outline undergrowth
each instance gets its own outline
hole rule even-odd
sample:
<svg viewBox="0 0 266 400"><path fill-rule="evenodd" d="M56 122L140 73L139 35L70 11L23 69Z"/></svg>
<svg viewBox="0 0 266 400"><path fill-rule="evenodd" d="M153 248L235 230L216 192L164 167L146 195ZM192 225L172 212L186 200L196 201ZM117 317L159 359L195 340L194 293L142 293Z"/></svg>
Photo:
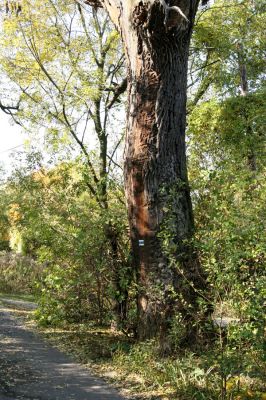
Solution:
<svg viewBox="0 0 266 400"><path fill-rule="evenodd" d="M86 364L96 373L112 381L122 390L123 394L137 399L188 400L216 400L220 399L231 400L265 400L266 396L263 372L263 364L260 364L260 354L255 351L250 352L246 348L241 355L248 367L239 369L239 361L226 345L222 353L217 343L212 348L197 354L188 351L168 357L162 358L159 353L156 342L152 340L142 343L137 343L121 334L105 329L88 326L83 324L59 329L42 329L48 339L65 351L71 354L79 361Z"/></svg>

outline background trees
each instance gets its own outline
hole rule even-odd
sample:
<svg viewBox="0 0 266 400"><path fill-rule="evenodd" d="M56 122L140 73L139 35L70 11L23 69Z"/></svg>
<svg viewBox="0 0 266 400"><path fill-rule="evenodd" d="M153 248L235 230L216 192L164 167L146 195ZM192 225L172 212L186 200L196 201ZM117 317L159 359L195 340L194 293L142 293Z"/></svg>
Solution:
<svg viewBox="0 0 266 400"><path fill-rule="evenodd" d="M22 4L23 12L16 18L6 17L3 22L2 45L2 68L14 86L14 95L19 101L20 106L16 117L33 134L44 134L46 146L54 145L54 151L63 144L74 147L76 152L81 153L92 180L87 182L88 188L96 197L101 207L106 207L107 185L107 171L114 166L115 154L123 132L115 138L111 138L110 106L115 88L119 85L123 71L123 57L119 49L118 33L110 26L107 16L90 12L77 4L51 1L30 4L26 1ZM96 166L91 158L90 152L96 145L98 160ZM109 144L107 140L107 127L109 127Z"/></svg>
<svg viewBox="0 0 266 400"><path fill-rule="evenodd" d="M258 355L262 349L262 334L264 323L262 312L265 259L266 244L264 235L265 225L264 199L265 195L265 135L263 131L263 96L264 86L261 60L260 56L263 52L261 45L261 24L263 16L260 2L230 2L226 4L216 1L213 8L203 10L198 15L192 48L197 54L193 59L191 68L197 72L191 77L196 86L195 95L191 94L189 106L188 142L189 148L189 172L195 211L197 232L196 237L199 243L202 264L208 271L216 312L221 317L227 315L236 316L240 323L233 324L228 329L226 342L222 342L220 350L224 357L224 363L222 368L224 395L226 399L226 381L236 359L246 373L251 366L249 348ZM199 48L204 52L197 52Z"/></svg>
<svg viewBox="0 0 266 400"><path fill-rule="evenodd" d="M113 176L117 176L115 193L123 209L124 205L120 173L121 168L117 156L123 135L123 126L113 135L114 124L123 121L123 115L118 107L119 97L125 89L123 64L124 58L120 48L119 36L110 23L107 15L89 10L78 4L48 1L44 3L29 3L25 1L22 5L23 11L15 19L13 13L5 18L2 39L2 66L6 74L15 86L14 97L19 99L20 107L15 117L31 132L32 137L36 135L42 136L47 150L57 154L57 162L69 156L81 158L83 164L75 164L81 169L83 176L83 183L94 198L105 223L105 234L109 241L113 254L112 270L113 274L113 285L117 286L113 293L117 304L114 308L119 323L124 312L123 298L127 296L120 284L121 257L118 245L120 228L115 226L116 220L109 212L109 190L114 184ZM115 118L112 111L115 107L117 111Z"/></svg>

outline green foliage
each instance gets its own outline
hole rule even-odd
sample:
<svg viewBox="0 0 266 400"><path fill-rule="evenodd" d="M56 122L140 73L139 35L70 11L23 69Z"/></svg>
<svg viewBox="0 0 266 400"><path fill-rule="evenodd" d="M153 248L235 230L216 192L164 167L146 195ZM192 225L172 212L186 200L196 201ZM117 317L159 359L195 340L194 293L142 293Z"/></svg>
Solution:
<svg viewBox="0 0 266 400"><path fill-rule="evenodd" d="M200 82L199 89L211 87L219 99L229 95L231 96L239 94L241 85L240 68L240 64L245 65L249 83L249 87L253 91L261 87L262 76L264 72L264 65L263 56L265 48L264 43L264 2L260 0L245 0L240 2L237 0L228 0L225 2L221 0L216 0L214 5L199 11L196 20L194 31L192 47L192 71L195 71L197 78L192 81Z"/></svg>
<svg viewBox="0 0 266 400"><path fill-rule="evenodd" d="M115 302L121 303L128 295L126 287L131 279L128 275L128 250L127 235L122 235L126 229L123 190L120 185L116 152L121 140L122 129L112 138L113 121L109 105L116 87L120 83L123 73L123 60L119 35L103 12L93 12L89 7L71 2L48 0L44 2L24 0L21 4L22 11L16 18L9 14L4 20L1 35L1 49L0 62L2 71L14 85L13 99L19 101L20 107L15 117L29 130L31 135L40 131L45 137L45 150L52 154L51 161L44 162L39 154L31 152L26 158L26 165L17 169L9 183L10 193L10 233L13 248L47 264L43 279L39 286L42 294L41 301L42 323L54 323L78 320L91 317L101 323L111 318ZM112 240L118 241L114 247ZM114 172L116 179L111 178Z"/></svg>
<svg viewBox="0 0 266 400"><path fill-rule="evenodd" d="M207 273L211 290L210 299L214 307L214 317L218 323L215 331L213 353L220 383L220 399L249 398L248 392L253 382L263 380L263 355L265 320L263 309L265 294L265 256L266 252L265 229L265 198L266 194L265 177L265 139L263 131L263 104L262 85L255 62L253 70L251 60L257 55L250 51L245 61L248 72L247 76L249 87L254 89L243 96L238 96L239 78L231 69L235 62L231 62L227 69L225 62L219 66L224 75L217 78L215 86L221 96L203 101L192 109L189 118L188 134L189 140L189 173L195 212L196 231L195 246L198 250L201 263ZM228 17L225 9L221 7L225 17L234 24L247 16L239 13ZM261 9L257 8L250 20L259 22ZM236 42L240 40L232 29L225 32L225 39L234 34ZM246 37L245 46L252 47L247 38L252 36L254 32L245 32ZM224 47L233 54L233 49L237 54L237 50L229 42ZM261 393L252 393L250 397L261 399ZM215 7L206 13L215 12ZM262 29L258 23L256 29ZM236 57L236 64L240 60ZM223 43L221 35L219 40ZM234 71L239 74L239 69ZM226 97L220 98L226 93ZM251 157L254 162L250 163Z"/></svg>
<svg viewBox="0 0 266 400"><path fill-rule="evenodd" d="M38 125L50 118L50 124L51 133L63 135L62 128L68 129L64 114L71 120L71 113L75 109L79 116L72 116L72 122L77 122L83 112L87 112L93 101L102 95L101 85L108 86L112 84L109 78L115 78L110 73L109 66L116 63L119 50L119 34L111 27L107 18L99 13L97 15L71 1L56 1L50 0L29 2L28 0L23 0L21 4L23 11L16 19L11 16L4 19L1 40L1 64L8 77L20 88L21 104L19 118L30 119ZM31 104L34 114L26 109L27 104ZM119 67L116 74L119 78Z"/></svg>
<svg viewBox="0 0 266 400"><path fill-rule="evenodd" d="M121 81L124 72L119 35L110 22L107 16L101 12L92 12L89 7L73 2L46 0L44 2L23 0L21 6L23 11L16 17L10 15L5 17L0 35L1 48L0 55L0 68L3 76L12 88L12 93L9 92L9 101L20 105L14 118L28 130L31 140L40 140L40 135L45 137L44 150L54 155L56 164L70 155L79 154L87 166L89 179L86 184L102 206L106 206L106 189L109 172L116 168L114 161L116 151L120 144L123 128L119 131L115 125L115 118L110 118L111 110L109 106L115 89ZM115 128L116 136L112 137L111 133Z"/></svg>
<svg viewBox="0 0 266 400"><path fill-rule="evenodd" d="M113 276L115 268L119 265L119 281L122 288L128 286L130 279L127 272L128 264L128 246L127 239L124 233L126 229L126 213L118 198L120 191L119 185L113 182L109 192L108 202L109 206L107 210L101 209L95 199L87 190L83 177L83 171L87 171L85 165L78 161L62 163L56 167L47 170L43 168L33 171L27 165L24 169L20 166L6 185L11 204L9 208L9 216L12 227L12 232L16 231L23 241L23 249L26 254L46 266L38 284L38 289L40 293L38 318L42 324L61 324L65 322L79 322L85 320L92 320L100 324L109 322L113 315L113 302L123 300L122 293L117 293L117 287L114 282ZM117 258L114 262L111 244L106 229L111 226L115 227L118 240ZM39 165L41 160L37 156Z"/></svg>
<svg viewBox="0 0 266 400"><path fill-rule="evenodd" d="M211 172L215 175L217 169L221 170L230 164L236 171L244 168L245 172L248 161L247 157L252 152L256 158L257 155L258 168L263 168L264 165L265 139L263 131L263 116L264 112L263 97L263 93L257 92L244 97L240 96L232 97L220 102L213 99L203 102L194 108L189 118L189 128L188 132L189 140L189 150L191 147L191 154L189 154L189 160L191 167L189 172L194 185L194 180L204 179L204 175L199 176L199 173L204 174ZM200 163L200 170L196 163ZM198 175L194 177L194 173Z"/></svg>

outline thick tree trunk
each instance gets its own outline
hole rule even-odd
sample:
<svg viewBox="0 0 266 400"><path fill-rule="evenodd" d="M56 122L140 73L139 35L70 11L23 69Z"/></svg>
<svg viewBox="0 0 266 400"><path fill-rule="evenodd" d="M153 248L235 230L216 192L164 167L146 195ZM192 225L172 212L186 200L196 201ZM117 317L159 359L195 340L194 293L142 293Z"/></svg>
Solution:
<svg viewBox="0 0 266 400"><path fill-rule="evenodd" d="M133 28L128 27L125 44L129 69L129 88L126 149L125 150L125 183L134 260L137 271L139 289L138 302L139 319L138 332L140 338L148 338L156 336L165 337L171 325L171 318L178 310L184 318L190 311L184 307L191 305L195 312L195 293L186 287L182 294L180 282L182 278L176 266L171 268L168 257L163 253L161 240L157 237L162 225L167 226L166 218L171 218L171 241L175 248L176 260L181 269L189 267L195 272L197 262L190 253L190 246L184 246L185 241L191 238L193 231L193 217L187 175L185 143L187 67L190 32L180 16L176 14L175 28L169 29L165 26L163 9L158 3L151 6L149 11L141 1L133 10L131 23ZM192 279L191 271L186 271L187 278ZM185 300L186 306L180 304L181 298Z"/></svg>
<svg viewBox="0 0 266 400"><path fill-rule="evenodd" d="M193 216L187 176L185 141L187 68L190 37L198 0L173 0L167 4L162 0L132 1L102 0L111 17L120 29L124 43L128 66L128 105L127 132L125 154L125 183L134 263L138 279L138 336L143 339L159 336L164 340L169 332L174 314L178 312L187 330L184 337L191 340L192 321L197 311L196 290L203 286L203 280L199 273L199 265L188 243L193 233ZM171 264L168 256L164 253L162 243L158 235L162 226L167 226L167 219L170 219L171 243L177 265Z"/></svg>
<svg viewBox="0 0 266 400"><path fill-rule="evenodd" d="M187 181L184 134L185 130L186 84L186 64L188 44L187 39L179 41L178 46L175 40L168 41L165 33L153 39L153 54L151 54L145 44L141 43L143 47L138 54L130 54L130 58L134 57L138 67L136 71L130 70L129 97L128 134L125 156L125 182L134 259L138 271L139 283L139 296L138 300L139 318L138 332L141 338L151 337L158 333L165 320L168 300L164 297L173 284L174 273L170 269L157 235L164 216L164 208L169 207L171 189L176 188L175 198L176 226L176 242L191 236L193 225L190 199Z"/></svg>

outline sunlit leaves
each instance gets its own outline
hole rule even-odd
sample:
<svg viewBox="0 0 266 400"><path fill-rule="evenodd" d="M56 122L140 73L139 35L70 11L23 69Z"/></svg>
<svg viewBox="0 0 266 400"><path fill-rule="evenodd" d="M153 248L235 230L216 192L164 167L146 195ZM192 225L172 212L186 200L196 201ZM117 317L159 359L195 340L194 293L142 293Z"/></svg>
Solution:
<svg viewBox="0 0 266 400"><path fill-rule="evenodd" d="M247 68L247 72L250 88L254 89L258 87L264 70L264 65L265 51L263 43L265 41L264 34L264 17L263 2L259 0L252 1L248 0L239 1L235 0L224 1L216 0L213 5L206 9L200 10L197 16L192 46L193 58L193 70L196 71L197 75L202 74L202 78L207 75L212 84L212 88L217 90L216 94L221 97L230 94L238 94L240 90L239 59L243 61Z"/></svg>
<svg viewBox="0 0 266 400"><path fill-rule="evenodd" d="M70 136L73 144L74 137L86 140L86 146L91 147L91 142L95 142L93 122L94 105L95 101L101 101L100 113L104 112L105 103L112 92L109 90L120 81L122 63L118 61L121 56L119 35L110 24L108 18L100 12L95 13L89 8L71 1L37 0L32 1L22 0L22 11L17 17L10 15L5 17L0 38L1 47L0 56L0 63L5 73L15 85L13 93L14 97L20 98L20 110L17 114L17 118L21 121L31 130L45 128L47 136L56 130L62 130ZM55 134L46 142L55 143L57 150L60 145L60 139L65 135L58 135L58 143L55 142ZM88 125L89 120L93 121ZM116 70L114 74L112 68Z"/></svg>

